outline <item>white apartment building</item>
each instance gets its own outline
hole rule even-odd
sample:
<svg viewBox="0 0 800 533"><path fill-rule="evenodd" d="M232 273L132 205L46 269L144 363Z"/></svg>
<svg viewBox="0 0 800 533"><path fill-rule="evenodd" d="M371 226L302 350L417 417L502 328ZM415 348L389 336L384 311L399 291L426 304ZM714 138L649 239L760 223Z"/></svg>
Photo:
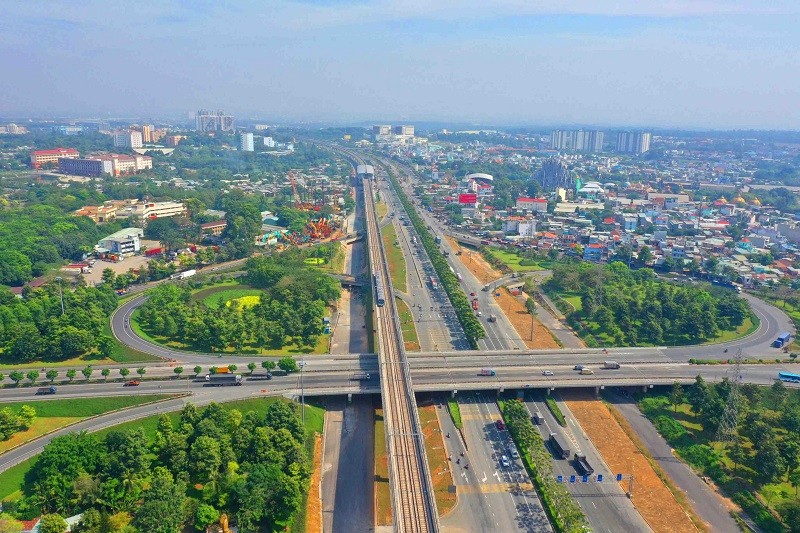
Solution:
<svg viewBox="0 0 800 533"><path fill-rule="evenodd" d="M112 134L115 147L136 148L143 148L143 142L142 133L137 131L117 131Z"/></svg>

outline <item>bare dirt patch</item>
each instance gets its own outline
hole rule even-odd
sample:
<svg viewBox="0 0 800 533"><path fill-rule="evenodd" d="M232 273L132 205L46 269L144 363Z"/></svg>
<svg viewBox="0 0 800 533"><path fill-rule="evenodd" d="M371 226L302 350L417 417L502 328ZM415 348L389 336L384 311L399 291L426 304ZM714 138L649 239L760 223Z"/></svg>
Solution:
<svg viewBox="0 0 800 533"><path fill-rule="evenodd" d="M429 466L439 515L443 516L450 512L457 502L456 493L450 490L453 484L452 473L447 460L446 451L437 418L436 407L430 402L418 408Z"/></svg>
<svg viewBox="0 0 800 533"><path fill-rule="evenodd" d="M306 533L322 533L321 511L322 507L320 488L322 464L322 436L318 433L315 437L314 450L313 469L307 502L306 525Z"/></svg>
<svg viewBox="0 0 800 533"><path fill-rule="evenodd" d="M503 313L507 316L517 332L524 341L527 347L533 349L558 348L559 346L552 334L535 316L533 319L533 340L531 340L531 316L523 304L505 288L501 288L495 292L495 295L499 293L499 296L495 296L495 300L501 308Z"/></svg>
<svg viewBox="0 0 800 533"><path fill-rule="evenodd" d="M457 251L461 249L462 253L459 257L462 263L474 276L484 284L501 278L502 274L493 268L482 256L479 252L461 247L459 243L451 237L445 237L453 250Z"/></svg>
<svg viewBox="0 0 800 533"><path fill-rule="evenodd" d="M633 503L651 528L657 533L668 533L697 532L698 529L644 456L618 423L606 404L593 398L589 393L571 392L565 395L567 405L613 472L632 473L634 477ZM628 480L623 480L620 484L624 490L628 490Z"/></svg>

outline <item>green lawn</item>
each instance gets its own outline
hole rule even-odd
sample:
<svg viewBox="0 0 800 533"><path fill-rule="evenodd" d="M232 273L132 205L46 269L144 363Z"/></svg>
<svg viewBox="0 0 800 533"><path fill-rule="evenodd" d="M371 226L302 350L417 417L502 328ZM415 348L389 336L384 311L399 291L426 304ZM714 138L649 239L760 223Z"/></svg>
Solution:
<svg viewBox="0 0 800 533"><path fill-rule="evenodd" d="M399 298L395 298L399 316L403 338L407 350L419 350L420 347L412 312L404 301Z"/></svg>
<svg viewBox="0 0 800 533"><path fill-rule="evenodd" d="M381 230L390 270L393 287L398 290L405 293L407 291L406 278L406 262L398 242L397 235L393 224L386 224Z"/></svg>
<svg viewBox="0 0 800 533"><path fill-rule="evenodd" d="M192 295L192 299L201 302L208 307L216 307L217 303L221 300L225 302L232 300L249 296L260 296L263 292L250 286L238 284L239 285L217 286L204 289Z"/></svg>
<svg viewBox="0 0 800 533"><path fill-rule="evenodd" d="M525 259L515 253L500 249L495 248L491 248L490 254L499 259L514 272L529 272L546 270L545 266L543 266L544 261L537 261Z"/></svg>
<svg viewBox="0 0 800 533"><path fill-rule="evenodd" d="M760 320L753 315L744 320L743 324L734 330L730 331L724 331L717 337L704 342L703 344L714 344L732 341L746 336L754 332L759 326Z"/></svg>
<svg viewBox="0 0 800 533"><path fill-rule="evenodd" d="M14 500L21 496L21 491L23 487L25 474L33 465L36 457L32 457L8 469L0 474L0 501Z"/></svg>

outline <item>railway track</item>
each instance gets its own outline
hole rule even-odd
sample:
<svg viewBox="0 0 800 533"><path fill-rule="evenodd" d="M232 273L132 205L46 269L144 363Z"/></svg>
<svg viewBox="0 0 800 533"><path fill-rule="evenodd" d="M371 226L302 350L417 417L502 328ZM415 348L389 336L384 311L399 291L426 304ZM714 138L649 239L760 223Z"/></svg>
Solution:
<svg viewBox="0 0 800 533"><path fill-rule="evenodd" d="M376 334L385 425L394 528L397 532L439 532L438 516L417 412L392 288L388 264L380 235L377 214L375 209L372 183L367 178L362 181L365 200L369 255L376 284L384 288L384 304L376 307Z"/></svg>

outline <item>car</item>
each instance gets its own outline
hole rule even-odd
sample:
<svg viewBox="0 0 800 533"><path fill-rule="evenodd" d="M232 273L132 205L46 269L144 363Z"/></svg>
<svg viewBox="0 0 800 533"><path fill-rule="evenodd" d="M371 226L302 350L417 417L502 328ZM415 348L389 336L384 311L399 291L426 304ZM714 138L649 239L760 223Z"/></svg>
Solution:
<svg viewBox="0 0 800 533"><path fill-rule="evenodd" d="M579 371L584 369L585 368L584 365L575 365L573 368L573 370L575 370Z"/></svg>
<svg viewBox="0 0 800 533"><path fill-rule="evenodd" d="M516 448L510 448L508 451L508 455L513 459L519 459L519 454Z"/></svg>
<svg viewBox="0 0 800 533"><path fill-rule="evenodd" d="M126 382L125 381L124 386L138 386L140 385L140 381L138 380L130 380Z"/></svg>
<svg viewBox="0 0 800 533"><path fill-rule="evenodd" d="M504 430L506 429L506 425L505 424L502 420L498 419L495 423L497 429L500 430Z"/></svg>
<svg viewBox="0 0 800 533"><path fill-rule="evenodd" d="M548 370L544 370L543 372L542 370L542 375L547 376L553 376L554 374L552 371Z"/></svg>
<svg viewBox="0 0 800 533"><path fill-rule="evenodd" d="M502 455L500 461L501 466L506 468L510 467L510 461L506 455Z"/></svg>

